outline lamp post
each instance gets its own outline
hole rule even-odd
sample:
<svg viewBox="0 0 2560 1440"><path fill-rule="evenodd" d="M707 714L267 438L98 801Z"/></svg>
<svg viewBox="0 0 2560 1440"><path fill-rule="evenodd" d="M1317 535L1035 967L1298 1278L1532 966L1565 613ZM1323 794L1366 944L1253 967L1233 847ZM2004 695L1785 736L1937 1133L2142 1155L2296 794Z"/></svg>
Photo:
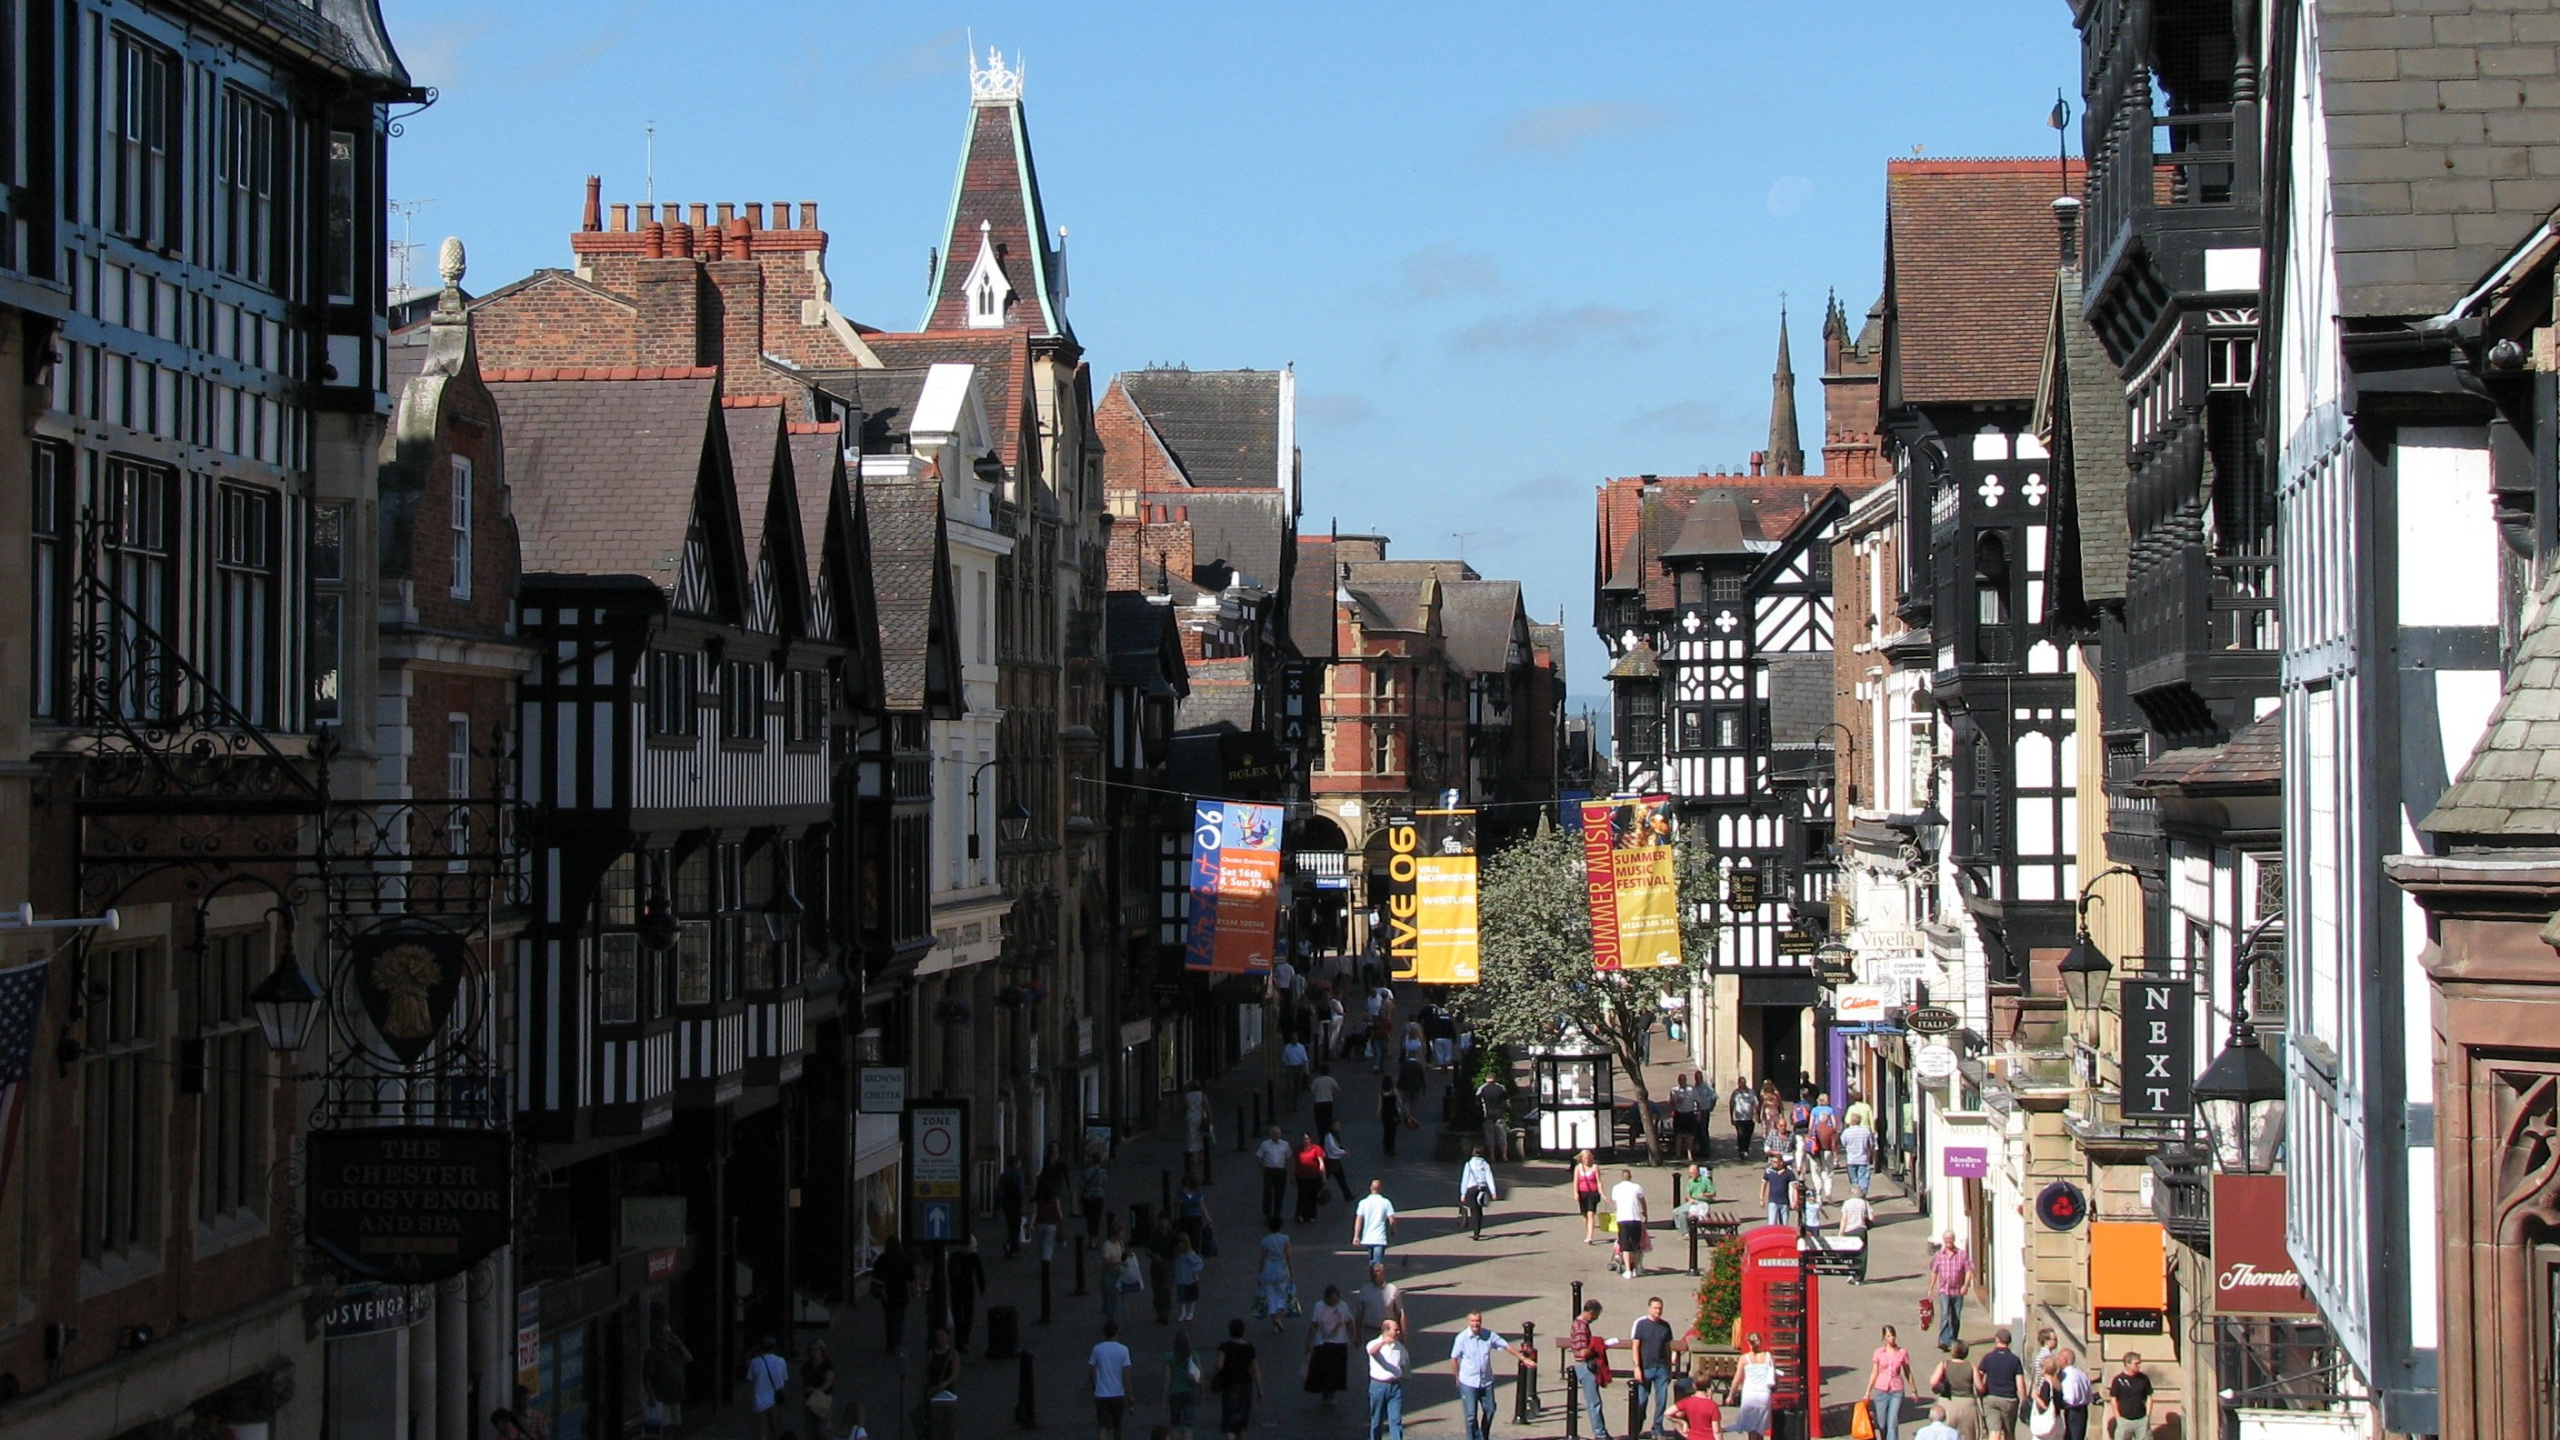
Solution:
<svg viewBox="0 0 2560 1440"><path fill-rule="evenodd" d="M301 1052L324 995L317 983L300 966L295 953L291 912L279 904L268 909L268 917L281 919L281 938L276 965L247 996L271 1054L290 1057Z"/></svg>
<svg viewBox="0 0 2560 1440"><path fill-rule="evenodd" d="M2281 1147L2286 1109L2286 1085L2283 1070L2259 1043L2248 998L2256 966L2260 961L2259 940L2267 929L2281 920L2281 914L2265 917L2244 936L2234 955L2233 1029L2224 1049L2195 1081L2190 1089L2200 1125L2219 1167L2227 1173L2272 1174Z"/></svg>
<svg viewBox="0 0 2560 1440"><path fill-rule="evenodd" d="M992 759L978 765L971 773L969 788L971 817L966 852L967 859L976 860L981 856L981 835L978 818L980 812L981 776L1000 761ZM1018 843L1025 837L1035 816L1018 798L998 816L998 828L1005 841Z"/></svg>
<svg viewBox="0 0 2560 1440"><path fill-rule="evenodd" d="M2088 908L2094 903L2103 903L2103 897L2096 894L2096 887L2105 879L2118 874L2140 877L2130 866L2116 865L2091 878L2082 888L2077 899L2077 932L2075 941L2058 968L2067 999L2075 1010L2093 1012L2103 1004L2106 984L2113 975L2113 963L2093 942L2087 922Z"/></svg>
<svg viewBox="0 0 2560 1440"><path fill-rule="evenodd" d="M767 938L777 946L786 944L798 934L806 912L805 906L797 896L794 876L796 856L790 842L778 842L779 853L775 865L776 882L773 892L759 913Z"/></svg>

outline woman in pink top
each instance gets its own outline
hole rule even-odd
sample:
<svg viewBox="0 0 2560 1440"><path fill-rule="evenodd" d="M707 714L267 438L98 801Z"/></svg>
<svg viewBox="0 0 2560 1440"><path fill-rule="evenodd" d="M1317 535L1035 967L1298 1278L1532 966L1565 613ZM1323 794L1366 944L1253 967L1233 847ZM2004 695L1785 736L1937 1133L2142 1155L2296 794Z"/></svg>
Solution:
<svg viewBox="0 0 2560 1440"><path fill-rule="evenodd" d="M1867 1390L1876 1434L1880 1440L1898 1440L1901 1408L1910 1386L1910 1355L1899 1344L1896 1329L1888 1324L1881 1331L1882 1343L1873 1353Z"/></svg>
<svg viewBox="0 0 2560 1440"><path fill-rule="evenodd" d="M1584 1227L1586 1246L1595 1243L1595 1233L1601 1194L1601 1173L1592 1151L1584 1150L1577 1154L1573 1172L1573 1180L1577 1202Z"/></svg>

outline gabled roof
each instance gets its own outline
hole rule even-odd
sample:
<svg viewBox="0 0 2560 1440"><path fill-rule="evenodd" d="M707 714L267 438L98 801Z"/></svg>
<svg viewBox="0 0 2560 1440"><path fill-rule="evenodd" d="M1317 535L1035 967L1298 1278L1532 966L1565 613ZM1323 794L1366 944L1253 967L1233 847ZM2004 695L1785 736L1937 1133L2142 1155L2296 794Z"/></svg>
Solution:
<svg viewBox="0 0 2560 1440"><path fill-rule="evenodd" d="M1661 673L1658 655L1649 642L1641 641L1623 655L1602 678L1609 681L1658 679Z"/></svg>
<svg viewBox="0 0 2560 1440"><path fill-rule="evenodd" d="M1730 490L1707 491L1694 499L1678 534L1661 553L1663 558L1743 557L1762 552L1768 547L1752 505Z"/></svg>
<svg viewBox="0 0 2560 1440"><path fill-rule="evenodd" d="M725 483L727 452L713 372L675 372L680 378L613 379L548 369L484 373L503 416L505 454L526 573L641 576L671 595L676 587L689 527L700 504L706 535L732 588L743 563L735 489ZM532 373L575 374L577 378L528 378Z"/></svg>
<svg viewBox="0 0 2560 1440"><path fill-rule="evenodd" d="M1519 581L1511 580L1461 580L1442 583L1443 625L1449 657L1460 669L1471 674L1504 674L1509 670L1513 641L1520 640L1525 648L1528 634Z"/></svg>
<svg viewBox="0 0 2560 1440"><path fill-rule="evenodd" d="M1256 662L1248 656L1190 662L1189 687L1176 709L1176 729L1188 735L1219 731L1249 732L1257 727L1257 691Z"/></svg>
<svg viewBox="0 0 2560 1440"><path fill-rule="evenodd" d="M1297 540L1294 570L1290 583L1286 618L1288 630L1298 655L1310 660L1329 660L1336 654L1338 606L1336 597L1338 580L1332 536L1300 536Z"/></svg>
<svg viewBox="0 0 2560 1440"><path fill-rule="evenodd" d="M1786 537L1836 489L1854 498L1875 486L1875 481L1832 480L1822 476L1706 475L1621 477L1607 481L1598 489L1595 570L1601 592L1642 592L1647 609L1667 609L1674 603L1674 586L1661 561L1680 541L1699 500L1714 497L1730 503L1732 513L1747 518L1746 553L1762 553L1773 543L1757 537Z"/></svg>
<svg viewBox="0 0 2560 1440"><path fill-rule="evenodd" d="M1106 596L1105 633L1107 683L1116 688L1138 689L1150 694L1180 696L1190 689L1179 630L1170 607L1140 593L1121 591Z"/></svg>
<svg viewBox="0 0 2560 1440"><path fill-rule="evenodd" d="M1017 331L959 331L918 334L879 334L866 337L882 364L893 369L928 368L935 364L967 364L976 367L976 377L1000 460L1020 473L1024 460L1023 440L1034 419L1029 411L1031 361L1028 337ZM830 371L828 389L845 373Z"/></svg>
<svg viewBox="0 0 2560 1440"><path fill-rule="evenodd" d="M2508 845L2549 844L2560 837L2560 576L2544 582L2535 598L2536 609L2520 635L2503 694L2455 783L2446 790L2420 827L2452 844Z"/></svg>
<svg viewBox="0 0 2560 1440"><path fill-rule="evenodd" d="M871 555L886 709L916 711L947 718L963 710L941 488L932 478L865 475L859 480L870 523Z"/></svg>
<svg viewBox="0 0 2560 1440"><path fill-rule="evenodd" d="M997 65L985 73L1010 76L1010 94L973 98L948 217L930 291L932 298L918 329L929 331L965 330L969 311L961 285L978 256L982 233L989 239L1016 297L1007 324L1040 335L1074 339L1064 315L1064 256L1051 248L1020 96L1020 72Z"/></svg>
<svg viewBox="0 0 2560 1440"><path fill-rule="evenodd" d="M1890 298L1885 403L2029 402L2035 394L2060 247L2051 201L2083 190L2084 164L2020 158L1888 161L1887 291Z"/></svg>
<svg viewBox="0 0 2560 1440"><path fill-rule="evenodd" d="M2034 428L2048 446L2056 481L2053 503L2055 553L2048 599L2049 621L2081 629L2095 628L2095 605L2124 599L2130 535L2125 499L2129 478L2126 410L2119 375L2083 314L2081 277L2077 266L2065 266L2057 274L2038 391Z"/></svg>
<svg viewBox="0 0 2560 1440"><path fill-rule="evenodd" d="M1429 623L1423 602L1423 592L1430 581L1371 581L1360 577L1360 566L1354 565L1346 586L1358 608L1364 628L1406 633L1426 633Z"/></svg>
<svg viewBox="0 0 2560 1440"><path fill-rule="evenodd" d="M1256 370L1193 371L1186 368L1153 367L1121 374L1113 382L1137 408L1189 483L1195 487L1281 489L1281 372Z"/></svg>
<svg viewBox="0 0 2560 1440"><path fill-rule="evenodd" d="M881 454L907 450L917 405L929 373L928 365L830 372L814 378L817 385L859 416L858 448L864 453Z"/></svg>
<svg viewBox="0 0 2560 1440"><path fill-rule="evenodd" d="M1277 492L1229 491L1180 491L1147 495L1145 499L1180 505L1186 512L1193 536L1192 550L1195 566L1222 560L1258 587L1280 594L1286 594L1295 558L1288 543L1290 530L1283 497Z"/></svg>
<svg viewBox="0 0 2560 1440"><path fill-rule="evenodd" d="M774 517L765 501L778 464L788 463L783 444L783 413L778 400L723 400L722 407L732 473L740 495L742 552L753 565L766 538L766 527Z"/></svg>
<svg viewBox="0 0 2560 1440"><path fill-rule="evenodd" d="M848 483L843 448L843 426L838 422L792 422L785 427L791 449L801 537L813 593L822 586L830 591L836 619L836 638L851 652L844 666L846 686L857 709L875 709L884 691L867 508L860 492Z"/></svg>

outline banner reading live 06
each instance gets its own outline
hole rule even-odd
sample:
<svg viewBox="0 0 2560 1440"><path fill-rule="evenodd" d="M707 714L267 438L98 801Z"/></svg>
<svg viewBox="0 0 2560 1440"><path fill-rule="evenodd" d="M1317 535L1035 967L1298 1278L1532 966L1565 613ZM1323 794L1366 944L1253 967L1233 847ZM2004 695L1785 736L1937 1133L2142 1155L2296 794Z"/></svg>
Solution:
<svg viewBox="0 0 2560 1440"><path fill-rule="evenodd" d="M1196 801L1191 884L1192 902L1186 936L1186 967L1195 970L1232 973L1269 973L1275 948L1282 812L1278 806L1211 801Z"/></svg>
<svg viewBox="0 0 2560 1440"><path fill-rule="evenodd" d="M1599 972L1675 966L1681 959L1676 890L1676 875L1667 797L1653 796L1586 803L1583 807L1583 830L1595 966Z"/></svg>

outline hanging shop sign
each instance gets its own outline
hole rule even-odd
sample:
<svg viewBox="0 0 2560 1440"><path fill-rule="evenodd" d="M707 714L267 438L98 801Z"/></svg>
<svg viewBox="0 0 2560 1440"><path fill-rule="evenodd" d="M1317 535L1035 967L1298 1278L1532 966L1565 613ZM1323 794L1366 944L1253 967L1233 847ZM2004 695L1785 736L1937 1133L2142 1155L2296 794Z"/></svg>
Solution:
<svg viewBox="0 0 2560 1440"><path fill-rule="evenodd" d="M2035 1214L2048 1229L2066 1233L2081 1224L2086 1216L2088 1207L2085 1192L2070 1181L2056 1180L2047 1185L2038 1195L2035 1204Z"/></svg>
<svg viewBox="0 0 2560 1440"><path fill-rule="evenodd" d="M1418 844L1413 885L1417 934L1412 976L1418 983L1444 985L1477 983L1480 963L1477 815L1471 808L1419 812L1417 816Z"/></svg>
<svg viewBox="0 0 2560 1440"><path fill-rule="evenodd" d="M337 1288L324 1318L324 1337L330 1341L401 1329L421 1316L434 1291L422 1286L365 1283Z"/></svg>
<svg viewBox="0 0 2560 1440"><path fill-rule="evenodd" d="M1942 1081L1953 1076L1958 1068L1958 1059L1952 1048L1945 1044L1934 1042L1917 1047L1913 1053L1911 1067L1920 1080L1931 1082Z"/></svg>
<svg viewBox="0 0 2560 1440"><path fill-rule="evenodd" d="M2216 1174L2212 1178L2212 1252L2215 1312L2222 1315L2299 1316L2317 1313L2285 1244L2287 1177L2280 1175Z"/></svg>
<svg viewBox="0 0 2560 1440"><path fill-rule="evenodd" d="M1810 928L1800 922L1778 932L1776 943L1777 953L1783 956L1796 957L1813 955L1817 948L1817 938Z"/></svg>
<svg viewBox="0 0 2560 1440"><path fill-rule="evenodd" d="M904 1066L871 1065L859 1067L858 1074L857 1114L900 1114L905 1106L907 1073Z"/></svg>
<svg viewBox="0 0 2560 1440"><path fill-rule="evenodd" d="M512 1224L512 1138L504 1132L430 1127L376 1127L312 1132L307 1139L307 1226L310 1243L340 1268L360 1278L422 1284L457 1276L508 1241Z"/></svg>
<svg viewBox="0 0 2560 1440"><path fill-rule="evenodd" d="M404 1065L415 1065L445 1030L469 963L469 948L464 936L444 930L400 928L358 934L349 946L349 969L366 1015L387 1049Z"/></svg>
<svg viewBox="0 0 2560 1440"><path fill-rule="evenodd" d="M1980 1146L1949 1146L1942 1153L1942 1170L1948 1179L1985 1179L1989 1171L1988 1148Z"/></svg>
<svg viewBox="0 0 2560 1440"><path fill-rule="evenodd" d="M2120 984L2122 1010L2121 1113L2126 1119L2185 1119L2192 1114L2191 1082L2193 1075L2193 1014L2189 980L2126 978Z"/></svg>
<svg viewBox="0 0 2560 1440"><path fill-rule="evenodd" d="M644 1250L683 1246L686 1242L689 1219L688 1202L684 1196L625 1196L620 1198L620 1231L618 1242L623 1249Z"/></svg>
<svg viewBox="0 0 2560 1440"><path fill-rule="evenodd" d="M1191 876L1192 899L1186 933L1185 964L1191 971L1236 974L1269 974L1276 942L1282 811L1278 806L1203 800L1195 803Z"/></svg>
<svg viewBox="0 0 2560 1440"><path fill-rule="evenodd" d="M1905 1027L1913 1033L1924 1035L1937 1035L1951 1032L1959 1026L1961 1018L1954 1010L1940 1006L1929 1005L1912 1008L1905 1017Z"/></svg>
<svg viewBox="0 0 2560 1440"><path fill-rule="evenodd" d="M1884 985L1841 985L1834 990L1833 1003L1835 1022L1841 1024L1883 1024L1893 995L1891 989Z"/></svg>
<svg viewBox="0 0 2560 1440"><path fill-rule="evenodd" d="M2162 1333L2167 1305L2167 1268L2164 1227L2155 1222L2093 1221L2089 1224L2090 1301L2097 1333L2112 1335L2152 1335Z"/></svg>
<svg viewBox="0 0 2560 1440"><path fill-rule="evenodd" d="M1595 971L1672 967L1681 961L1675 862L1668 798L1653 796L1588 803L1583 808L1583 835Z"/></svg>

